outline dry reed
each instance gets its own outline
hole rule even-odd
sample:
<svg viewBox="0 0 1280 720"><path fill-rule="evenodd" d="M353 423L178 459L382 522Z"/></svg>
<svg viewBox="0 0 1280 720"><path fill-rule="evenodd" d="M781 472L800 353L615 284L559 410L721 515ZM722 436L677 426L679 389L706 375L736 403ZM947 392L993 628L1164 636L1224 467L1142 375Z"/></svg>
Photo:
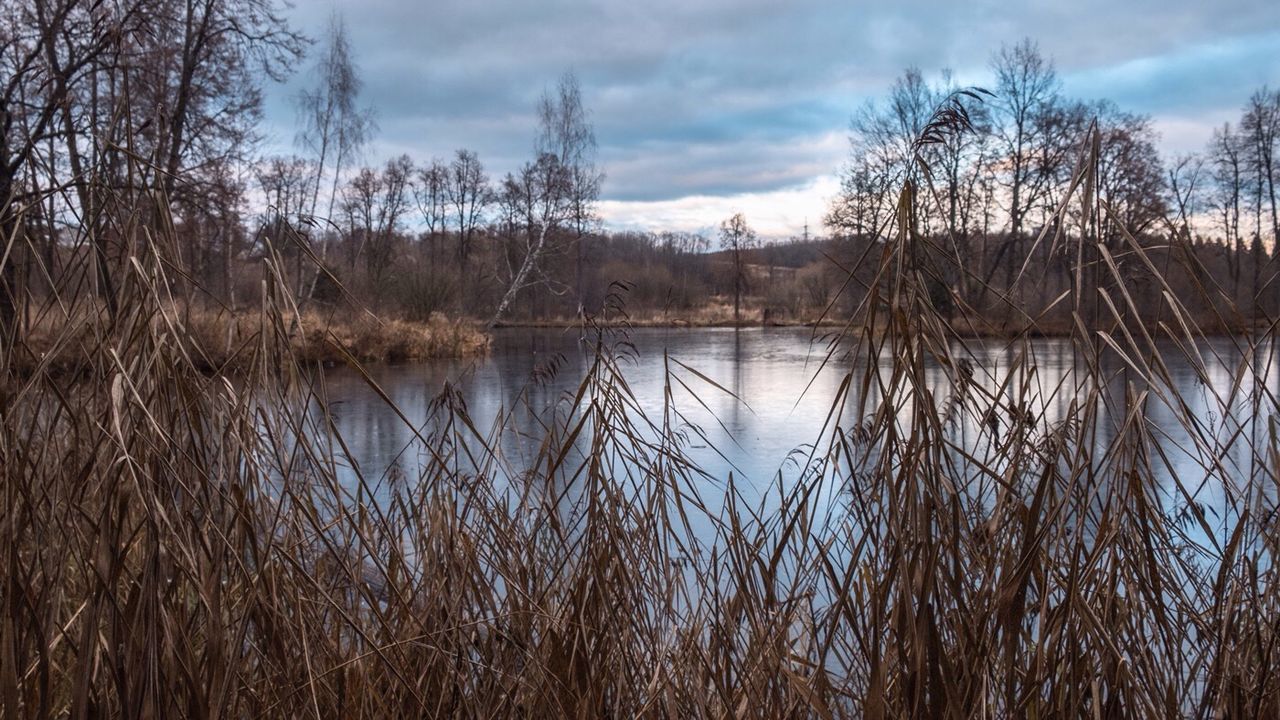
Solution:
<svg viewBox="0 0 1280 720"><path fill-rule="evenodd" d="M1249 477L1227 520L1203 515L1194 478L1173 478L1186 512L1170 513L1152 481L1166 462L1147 409L1166 402L1210 474L1236 479L1246 471L1222 465L1222 440L1165 389L1174 359L1204 373L1203 336L1172 292L1157 336L1125 330L1131 303L1115 269L1117 255L1141 265L1142 246L1106 247L1086 231L1099 208L1087 191L1092 168L1086 142L1071 206L1086 232L1040 240L1072 247L1078 261L1072 341L1080 360L1064 393L1071 409L1053 424L1035 415L1031 343L1015 338L1013 367L979 381L965 357L964 313L949 323L933 308L929 253L904 212L894 240L878 250L876 283L830 347L855 354L831 411L832 438L815 449L800 472L765 492L742 493L737 478L706 478L688 456L695 432L672 399L689 370L668 362L666 402L642 408L625 383L626 339L601 330L593 367L549 426L537 457L517 467L498 450L498 429L476 428L455 391L445 388L429 419L405 418L430 450L417 475L390 492L359 476L344 483L335 467L343 442L328 417L323 377L296 346L293 309L277 266L268 262L261 308L238 350L234 383L193 353L191 321L167 299L161 249L143 250L129 267L122 313L110 321L71 298L45 309L68 318L49 345L81 344L71 375L51 373L48 350L19 374L23 340L4 348L0 448L4 498L0 511L0 707L5 717L525 716L530 717L1275 717L1280 711L1275 496L1278 449L1274 424L1250 441ZM1248 402L1264 418L1275 396L1251 382L1247 345L1230 393L1210 399L1223 409ZM968 416L984 429L982 455L956 437L951 418ZM1098 359L1109 351L1127 363L1117 392ZM926 387L925 366L948 368L950 388ZM334 347L360 347L355 335Z"/></svg>

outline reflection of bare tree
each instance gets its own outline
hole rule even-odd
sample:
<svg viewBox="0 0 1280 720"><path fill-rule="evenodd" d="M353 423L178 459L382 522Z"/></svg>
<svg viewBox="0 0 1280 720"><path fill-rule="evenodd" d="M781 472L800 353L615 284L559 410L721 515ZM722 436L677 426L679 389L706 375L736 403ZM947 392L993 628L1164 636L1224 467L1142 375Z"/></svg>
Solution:
<svg viewBox="0 0 1280 720"><path fill-rule="evenodd" d="M743 403L742 399L746 398L743 380L743 372L746 358L744 357L742 335L744 330L735 326L733 330L734 341L732 361L733 391L736 398L732 398L731 411L732 429L739 435L743 434L744 429L742 415ZM747 438L739 438L740 443Z"/></svg>

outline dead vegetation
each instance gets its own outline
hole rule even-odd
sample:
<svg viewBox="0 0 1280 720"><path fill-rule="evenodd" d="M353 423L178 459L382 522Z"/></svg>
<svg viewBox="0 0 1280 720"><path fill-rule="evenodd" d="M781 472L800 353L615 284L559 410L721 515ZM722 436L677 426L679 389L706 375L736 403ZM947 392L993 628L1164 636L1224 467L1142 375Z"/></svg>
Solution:
<svg viewBox="0 0 1280 720"><path fill-rule="evenodd" d="M1072 308L1077 356L1066 417L1050 426L1037 418L1026 334L1012 341L1021 359L980 384L963 356L965 324L939 312L927 254L908 214L869 264L875 280L830 347L855 353L831 410L832 435L774 487L744 492L735 478L705 478L687 455L699 435L668 396L662 407L641 407L626 385L626 338L601 330L594 366L549 423L537 457L517 467L498 450L497 428L477 428L454 389L444 388L430 418L406 418L430 450L415 476L389 490L369 478L338 480L342 441L329 421L324 382L296 342L295 313L278 266L268 261L261 307L236 347L237 380L209 372L191 337L223 333L225 326L177 311L167 296L162 246L146 246L127 267L120 313L111 319L75 298L54 298L42 311L60 317L40 354L13 338L0 355L0 548L0 702L4 716L327 717L1268 717L1280 712L1279 598L1276 577L1276 399L1252 350L1267 338L1241 338L1235 385L1213 401L1220 423L1239 407L1268 423L1255 434L1218 433L1167 391L1170 361L1204 371L1203 336L1186 309L1198 299L1165 292L1156 333L1127 330L1135 306L1115 266L1149 261L1140 243L1110 248L1088 232L1102 208L1089 195L1092 166L1085 141L1070 207L1082 213L1081 233L1040 239L1071 251L1077 290L1059 300ZM1189 433L1206 477L1175 477L1172 503L1151 480L1168 464L1146 411L1160 405ZM1207 516L1198 503L1204 482L1237 486L1224 517ZM950 418L969 415L985 429L978 454L957 438ZM46 360L69 343L94 348L71 355L75 373L54 374ZM932 362L951 370L950 388L925 387L924 368ZM1246 466L1225 464L1224 443L1250 446ZM1127 364L1120 378L1106 375L1097 359L1118 352ZM689 368L668 363L669 387L695 381ZM363 354L366 341L354 330L339 346ZM951 116L931 131L964 130ZM910 207L916 184L908 179L901 207ZM1036 267L1025 267L1018 282L1035 282ZM19 373L18 357L44 358Z"/></svg>
<svg viewBox="0 0 1280 720"><path fill-rule="evenodd" d="M489 338L474 322L452 321L437 313L425 321L380 318L367 312L349 311L338 314L310 310L300 313L290 312L280 319L288 330L288 350L300 363L341 364L349 358L362 362L390 362L483 356L489 346ZM208 371L233 372L243 368L253 347L272 321L258 312L235 312L225 309L190 309L178 305L164 309L152 321L158 331L182 329L176 338L186 346L196 366ZM107 309L90 303L72 313L48 312L48 307L25 329L22 343L16 346L11 365L15 372L29 372L39 366L50 372L84 365L86 357L103 351L94 328L108 321Z"/></svg>

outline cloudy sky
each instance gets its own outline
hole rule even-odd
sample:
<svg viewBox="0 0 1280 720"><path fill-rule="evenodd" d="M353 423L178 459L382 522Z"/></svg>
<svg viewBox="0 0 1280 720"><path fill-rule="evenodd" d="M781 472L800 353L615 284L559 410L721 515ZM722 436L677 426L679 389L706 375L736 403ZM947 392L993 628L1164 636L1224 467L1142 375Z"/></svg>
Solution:
<svg viewBox="0 0 1280 720"><path fill-rule="evenodd" d="M906 66L917 65L932 79L949 67L962 84L989 84L988 58L1001 45L1031 36L1054 61L1067 93L1083 99L1110 97L1124 108L1152 115L1167 153L1200 149L1214 126L1236 118L1249 93L1265 84L1280 85L1280 3L1275 0L1035 0L1015 6L990 0L900 0L889 2L810 0L300 0L289 13L297 28L318 37L334 10L345 17L365 87L362 101L375 109L379 130L364 159L371 164L405 151L418 160L449 157L456 148L473 148L495 178L530 158L535 130L534 106L540 94L568 69L578 74L597 133L600 161L607 174L600 209L609 227L709 231L732 212L742 211L763 236L782 237L800 232L806 221L817 231L846 153L848 118L865 99L881 96ZM266 133L281 148L293 141L295 116L291 100L309 79L307 66L292 82L268 89Z"/></svg>

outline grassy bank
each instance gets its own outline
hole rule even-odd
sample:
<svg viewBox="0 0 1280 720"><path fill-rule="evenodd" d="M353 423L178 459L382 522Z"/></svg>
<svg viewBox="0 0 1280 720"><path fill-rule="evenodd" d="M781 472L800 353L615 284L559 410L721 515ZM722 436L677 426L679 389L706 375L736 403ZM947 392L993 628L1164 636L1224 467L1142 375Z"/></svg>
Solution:
<svg viewBox="0 0 1280 720"><path fill-rule="evenodd" d="M290 355L302 363L388 362L470 357L486 354L490 340L477 323L434 314L427 322L379 317L367 312L348 311L338 314L315 311L285 312L270 318L261 310L239 313L226 309L192 309L176 303L158 311L151 321L155 331L184 347L194 365L207 371L234 371L244 369L249 361L249 350L256 346L262 334L283 329ZM108 349L103 331L113 320L102 305L88 302L69 313L52 303L35 316L11 350L10 367L17 373L30 373L39 368L54 372L84 365L88 359Z"/></svg>

